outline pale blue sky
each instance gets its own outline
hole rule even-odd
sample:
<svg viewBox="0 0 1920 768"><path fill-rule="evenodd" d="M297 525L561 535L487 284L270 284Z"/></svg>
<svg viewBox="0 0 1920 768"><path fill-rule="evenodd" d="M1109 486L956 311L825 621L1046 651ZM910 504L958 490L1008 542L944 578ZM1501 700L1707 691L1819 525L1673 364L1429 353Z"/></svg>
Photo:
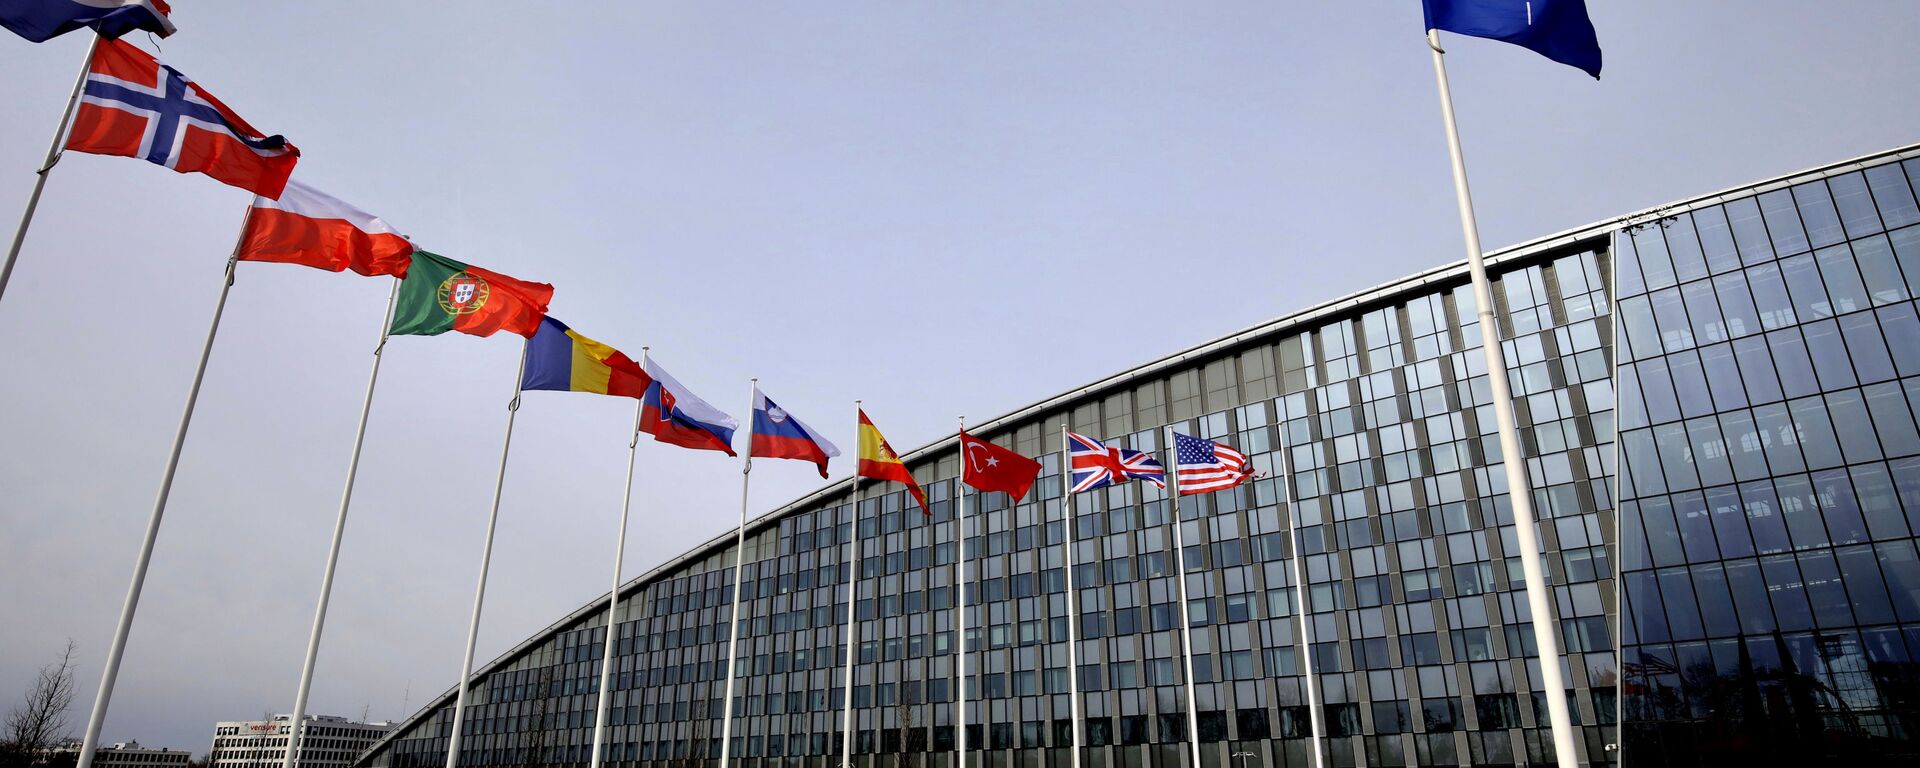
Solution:
<svg viewBox="0 0 1920 768"><path fill-rule="evenodd" d="M903 451L949 433L956 413L979 420L1295 309L1462 257L1420 3L594 3L194 2L175 3L180 30L159 52L264 130L284 133L306 151L296 176L386 218L427 249L557 287L554 316L633 354L642 346L716 406L743 416L750 375L785 407L850 446L855 397ZM81 643L79 732L246 193L127 159L70 155L56 171L0 316L0 702L10 699L69 636ZM1490 248L1737 183L1920 140L1916 4L1617 0L1592 9L1607 59L1604 81L1497 42L1452 39L1449 61L1485 238ZM104 737L205 751L213 721L289 709L386 282L278 265L241 265ZM517 346L515 338L398 338L389 348L311 711L396 718L454 681ZM492 656L606 589L631 403L611 398L536 392L522 409L478 657ZM628 574L636 574L733 524L737 462L652 444L643 449ZM0 221L18 212L85 43L73 36L41 46L0 39ZM766 461L754 472L756 513L819 486L808 465Z"/></svg>

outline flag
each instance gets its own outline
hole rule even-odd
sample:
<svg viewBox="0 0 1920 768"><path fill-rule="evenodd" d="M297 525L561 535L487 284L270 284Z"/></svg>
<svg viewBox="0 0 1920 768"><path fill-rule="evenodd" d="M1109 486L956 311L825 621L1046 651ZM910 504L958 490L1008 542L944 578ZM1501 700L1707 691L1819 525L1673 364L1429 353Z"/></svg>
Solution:
<svg viewBox="0 0 1920 768"><path fill-rule="evenodd" d="M1180 496L1210 492L1235 487L1255 478L1259 475L1250 468L1247 455L1213 441L1188 436L1176 432L1173 437L1177 479Z"/></svg>
<svg viewBox="0 0 1920 768"><path fill-rule="evenodd" d="M905 484L922 509L924 515L930 515L930 510L923 490L899 457L863 411L858 412L859 430L858 440L859 450L859 459L856 472L857 477L895 481Z"/></svg>
<svg viewBox="0 0 1920 768"><path fill-rule="evenodd" d="M758 457L807 460L816 463L823 479L827 477L827 465L829 458L840 455L839 449L813 429L801 422L769 399L755 387L753 395L754 409L750 436L749 457Z"/></svg>
<svg viewBox="0 0 1920 768"><path fill-rule="evenodd" d="M349 269L364 276L406 276L413 245L383 220L302 183L289 180L278 201L261 196L255 197L237 257L244 261L291 263L337 272Z"/></svg>
<svg viewBox="0 0 1920 768"><path fill-rule="evenodd" d="M83 27L91 27L103 38L114 39L136 29L145 30L164 38L174 32L175 28L169 18L170 9L164 0L0 0L0 25L31 42L38 43Z"/></svg>
<svg viewBox="0 0 1920 768"><path fill-rule="evenodd" d="M140 158L182 173L197 172L272 200L279 198L298 159L300 151L281 136L264 136L195 82L126 41L101 40L95 52L65 149L88 153Z"/></svg>
<svg viewBox="0 0 1920 768"><path fill-rule="evenodd" d="M1024 498L1036 479L1042 465L1035 460L962 431L960 435L963 469L963 482L983 492L999 491L1010 494L1016 501Z"/></svg>
<svg viewBox="0 0 1920 768"><path fill-rule="evenodd" d="M504 330L531 338L536 334L554 290L550 285L525 281L467 265L427 251L414 251L399 292L389 333L396 335L437 335L451 330L483 337Z"/></svg>
<svg viewBox="0 0 1920 768"><path fill-rule="evenodd" d="M736 455L730 444L738 425L737 420L690 393L650 357L642 363L644 373L650 381L643 398L641 431L654 435L656 441L697 450L719 450L731 456Z"/></svg>
<svg viewBox="0 0 1920 768"><path fill-rule="evenodd" d="M1136 477L1164 489L1165 468L1147 453L1134 450L1108 447L1096 440L1076 433L1068 432L1071 466L1071 492L1076 493L1126 482Z"/></svg>
<svg viewBox="0 0 1920 768"><path fill-rule="evenodd" d="M1554 61L1578 68L1599 79L1603 56L1595 32L1583 0L1424 0L1426 29L1505 41L1530 49Z"/></svg>
<svg viewBox="0 0 1920 768"><path fill-rule="evenodd" d="M544 317L529 343L521 388L527 390L572 391L638 398L643 398L651 383L639 365L618 350L580 334L555 318Z"/></svg>

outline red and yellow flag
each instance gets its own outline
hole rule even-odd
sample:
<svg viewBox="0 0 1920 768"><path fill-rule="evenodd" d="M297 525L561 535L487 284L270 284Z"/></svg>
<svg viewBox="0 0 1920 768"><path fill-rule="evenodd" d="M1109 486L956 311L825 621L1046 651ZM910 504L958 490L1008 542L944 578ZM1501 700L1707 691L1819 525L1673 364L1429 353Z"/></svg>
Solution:
<svg viewBox="0 0 1920 768"><path fill-rule="evenodd" d="M905 484L922 509L923 513L930 516L930 510L924 492L902 461L862 409L859 414L858 456L857 477L895 481Z"/></svg>

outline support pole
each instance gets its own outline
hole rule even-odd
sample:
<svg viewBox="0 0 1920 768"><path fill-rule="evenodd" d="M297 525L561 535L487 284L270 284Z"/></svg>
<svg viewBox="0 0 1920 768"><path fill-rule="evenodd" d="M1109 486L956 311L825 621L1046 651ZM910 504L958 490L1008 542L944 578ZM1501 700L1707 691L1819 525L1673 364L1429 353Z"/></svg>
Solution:
<svg viewBox="0 0 1920 768"><path fill-rule="evenodd" d="M743 592L742 580L745 552L745 530L748 512L748 492L753 453L752 436L750 433L748 450L743 460L740 520L736 538L736 560L734 572L734 591L729 620L729 641L726 664L728 674L724 688L722 733L718 768L728 768L731 749L731 730L735 681L739 675L737 653L739 634L741 597ZM759 396L756 377L750 381L750 395L749 419L758 408Z"/></svg>
<svg viewBox="0 0 1920 768"><path fill-rule="evenodd" d="M92 38L59 123L53 136L46 156L41 166L36 172L37 178L4 261L0 266L0 296L3 296L34 215L49 173L61 158L63 144L79 98L83 90L100 38L96 33ZM81 758L81 765L91 763L90 755Z"/></svg>
<svg viewBox="0 0 1920 768"><path fill-rule="evenodd" d="M857 590L859 579L859 538L858 527L861 497L861 479L856 465L856 471L850 482L852 500L845 558L848 564L848 596L846 628L847 658L844 675L841 764L842 768L852 768L851 756L855 735L853 716L854 669L857 663L858 645L856 616ZM856 442L861 433L857 415L861 413L862 401L856 399Z"/></svg>
<svg viewBox="0 0 1920 768"><path fill-rule="evenodd" d="M1294 481L1290 466L1290 447L1287 443L1285 423L1286 419L1282 417L1280 429L1281 457L1280 472L1283 485L1283 499L1287 507L1290 537L1292 541L1291 571L1294 583L1299 632L1297 644L1301 651L1301 662L1306 691L1309 714L1310 740L1314 768L1325 768L1324 732L1324 714L1318 693L1318 681L1314 670L1311 625L1301 532L1299 524L1299 505L1294 495Z"/></svg>
<svg viewBox="0 0 1920 768"><path fill-rule="evenodd" d="M1514 417L1507 367L1471 198L1445 64L1437 30L1428 30L1427 39L1432 55L1448 141L1455 188L1476 303L1494 410L1531 619L1539 655L1540 679L1537 686L1544 691L1558 768L1576 768L1578 758L1566 697L1555 606L1540 562L1541 548L1532 507L1531 487Z"/></svg>
<svg viewBox="0 0 1920 768"><path fill-rule="evenodd" d="M228 296L234 281L239 245L237 240L234 253L226 263L222 285L171 448L124 603L108 653L94 704L90 712L76 768L91 768L123 656L182 451ZM243 237L253 210L249 208L241 228Z"/></svg>
<svg viewBox="0 0 1920 768"><path fill-rule="evenodd" d="M1064 520L1063 543L1068 619L1068 634L1067 659L1069 667L1069 689L1072 744L1070 755L1070 768L1081 768L1083 739L1080 695L1078 690L1077 637L1077 604L1073 570L1072 551L1075 539L1074 528L1076 520L1072 482L1072 458L1067 425L1063 422L1061 429L1061 470Z"/></svg>
<svg viewBox="0 0 1920 768"><path fill-rule="evenodd" d="M530 340L524 344L520 364L516 370L514 394L508 405L508 415L496 483L484 541L481 565L463 660L463 667L456 684L457 691L448 745L446 768L457 768L463 728L464 709L472 682L470 678L477 637L477 630L480 623L491 558L515 418L520 402L520 386L523 380Z"/></svg>
<svg viewBox="0 0 1920 768"><path fill-rule="evenodd" d="M1195 691L1191 628L1188 601L1178 478L1178 453L1171 438L1173 430L1168 427L1168 456L1171 460L1165 464L1171 485L1169 495L1173 521L1173 546L1175 551L1176 575L1180 605L1181 633L1183 648L1188 730L1192 768L1200 768L1201 762L1197 715L1197 700Z"/></svg>
<svg viewBox="0 0 1920 768"><path fill-rule="evenodd" d="M967 575L966 538L966 490L965 473L968 460L964 438L957 436L960 454L962 476L958 488L956 523L957 545L956 588L958 592L956 668L958 681L958 706L956 710L958 761L956 768L967 768L968 744L966 731L968 702L966 688L968 681L966 669L967 651L966 645ZM960 434L965 433L965 423L963 415L959 420Z"/></svg>
<svg viewBox="0 0 1920 768"><path fill-rule="evenodd" d="M640 421L644 412L644 398L636 402L635 426L630 440L628 465L616 546L616 554L607 611L607 630L605 636L596 715L593 747L590 768L600 768L604 759L605 736L611 697L611 678L616 640L617 615L626 537L630 512L633 481L640 432ZM641 368L645 368L649 348L644 347Z"/></svg>
<svg viewBox="0 0 1920 768"><path fill-rule="evenodd" d="M394 278L379 334L351 454L347 475L334 526L329 552L324 569L317 605L291 717L284 768L296 768L304 738L303 725L320 644L346 523L384 348L401 279Z"/></svg>

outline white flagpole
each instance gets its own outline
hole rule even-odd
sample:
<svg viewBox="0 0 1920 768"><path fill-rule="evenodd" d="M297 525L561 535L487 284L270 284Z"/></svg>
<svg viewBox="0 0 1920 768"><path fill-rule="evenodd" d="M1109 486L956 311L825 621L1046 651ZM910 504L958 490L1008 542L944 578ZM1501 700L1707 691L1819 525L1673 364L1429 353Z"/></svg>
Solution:
<svg viewBox="0 0 1920 768"><path fill-rule="evenodd" d="M857 588L859 577L859 548L858 539L859 505L861 501L861 487L858 466L860 441L863 436L858 419L863 401L856 400L856 469L851 481L851 519L845 556L848 566L848 600L846 628L847 658L844 674L843 715L842 721L843 739L841 754L843 768L852 768L851 756L855 733L853 725L853 704L854 670L857 663L858 643L856 618Z"/></svg>
<svg viewBox="0 0 1920 768"><path fill-rule="evenodd" d="M737 653L739 634L741 596L743 592L742 580L745 552L745 528L747 523L748 493L753 451L753 438L751 430L751 421L758 405L757 377L750 380L749 426L749 443L743 462L740 522L736 537L736 562L734 572L734 591L729 621L729 640L727 662L728 674L724 688L723 715L719 768L728 768L731 749L731 730L735 681L739 675Z"/></svg>
<svg viewBox="0 0 1920 768"><path fill-rule="evenodd" d="M83 90L100 38L96 33L92 38L59 123L41 167L36 172L37 178L3 264L0 264L0 297L4 293L35 212L49 173L61 158L64 141L79 98ZM90 754L80 758L83 765L91 762Z"/></svg>
<svg viewBox="0 0 1920 768"><path fill-rule="evenodd" d="M290 722L284 768L295 768L304 737L303 724L332 587L363 444L383 352L401 279L394 278L379 334L379 340L373 353L373 361L350 457L347 476L337 514L328 556L325 566L313 624L307 647Z"/></svg>
<svg viewBox="0 0 1920 768"><path fill-rule="evenodd" d="M1171 460L1164 465L1169 477L1169 497L1171 502L1178 596L1180 603L1181 631L1185 669L1185 690L1187 705L1188 736L1191 750L1192 768L1200 768L1201 760L1197 715L1197 701L1195 691L1191 628L1186 580L1178 472L1179 456L1172 437L1175 431L1170 427L1165 430L1169 442L1168 455Z"/></svg>
<svg viewBox="0 0 1920 768"><path fill-rule="evenodd" d="M631 504L631 496L640 430L640 422L644 412L644 397L636 402L635 424L629 447L629 460L616 546L616 555L608 603L607 624L595 724L593 750L589 768L600 768L604 758L603 753L611 694L611 677L616 639L616 623L624 555L624 550ZM645 368L650 349L644 346L641 367Z"/></svg>
<svg viewBox="0 0 1920 768"><path fill-rule="evenodd" d="M499 468L485 536L480 570L463 660L462 672L457 679L457 691L448 746L446 768L457 768L463 728L464 709L472 682L470 678L477 637L477 630L481 617L487 580L515 418L518 408L530 340L524 342L520 364L516 369L514 395L508 406L508 415Z"/></svg>
<svg viewBox="0 0 1920 768"><path fill-rule="evenodd" d="M967 723L966 620L966 589L969 583L966 576L967 559L966 554L966 486L965 477L968 459L964 438L957 436L960 448L961 476L958 488L956 522L958 554L956 585L958 593L956 666L959 686L956 716L959 760L955 768L967 768L968 745L966 731ZM959 420L959 433L964 434L965 423L963 415Z"/></svg>
<svg viewBox="0 0 1920 768"><path fill-rule="evenodd" d="M1575 768L1578 760L1566 697L1566 684L1560 668L1561 656L1555 605L1540 563L1541 545L1538 536L1525 460L1515 423L1506 363L1474 213L1438 30L1428 30L1427 39L1432 54L1449 146L1454 185L1477 305L1482 341L1514 523L1541 674L1538 683L1544 690L1559 768Z"/></svg>
<svg viewBox="0 0 1920 768"><path fill-rule="evenodd" d="M1075 539L1074 528L1076 519L1072 481L1071 451L1067 425L1063 422L1061 429L1061 474L1064 494L1063 507L1065 522L1063 534L1063 544L1068 616L1068 640L1067 653L1069 669L1069 693L1072 741L1070 757L1070 768L1080 768L1083 739L1080 696L1078 688L1077 639L1077 604L1073 571L1072 551Z"/></svg>
<svg viewBox="0 0 1920 768"><path fill-rule="evenodd" d="M1300 508L1294 494L1294 482L1290 467L1290 447L1287 443L1284 418L1280 427L1280 471L1284 488L1283 497L1288 509L1289 531L1293 547L1292 574L1295 585L1296 604L1295 613L1298 619L1299 633L1297 644L1299 649L1309 712L1310 740L1315 768L1326 768L1323 745L1324 717L1320 703L1317 678L1313 667L1311 625L1304 562L1304 550L1300 536L1299 515Z"/></svg>
<svg viewBox="0 0 1920 768"><path fill-rule="evenodd" d="M230 289L234 281L239 245L237 238L233 256L226 262L221 289L180 419L134 569L131 581L108 653L94 704L89 715L77 768L91 768L125 648L177 468ZM240 229L243 237L252 213L250 206Z"/></svg>

